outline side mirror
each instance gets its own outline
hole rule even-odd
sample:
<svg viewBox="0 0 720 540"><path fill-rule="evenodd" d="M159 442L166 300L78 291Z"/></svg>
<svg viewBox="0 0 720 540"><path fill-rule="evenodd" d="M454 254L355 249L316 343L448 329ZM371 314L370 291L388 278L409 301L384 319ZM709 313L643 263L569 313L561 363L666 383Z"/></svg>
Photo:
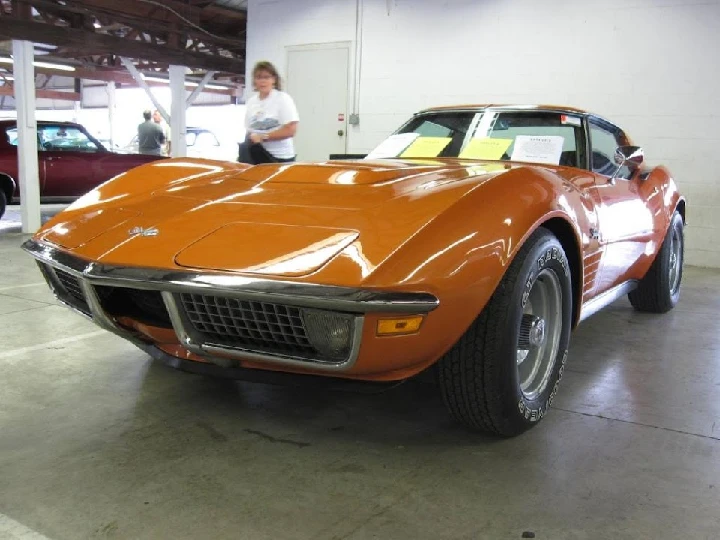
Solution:
<svg viewBox="0 0 720 540"><path fill-rule="evenodd" d="M614 156L614 160L619 166L609 181L613 183L617 175L624 166L628 166L630 169L634 170L640 167L644 161L644 152L642 148L637 146L621 146L616 149Z"/></svg>

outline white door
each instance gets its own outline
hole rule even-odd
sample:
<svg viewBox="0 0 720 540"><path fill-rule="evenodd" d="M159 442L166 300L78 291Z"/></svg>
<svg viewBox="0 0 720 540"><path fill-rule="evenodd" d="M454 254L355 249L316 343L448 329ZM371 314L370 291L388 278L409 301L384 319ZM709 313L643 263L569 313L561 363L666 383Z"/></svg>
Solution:
<svg viewBox="0 0 720 540"><path fill-rule="evenodd" d="M300 119L295 140L295 148L298 161L326 161L330 154L341 154L346 152L349 51L349 44L342 43L288 48L287 77L287 91L296 103Z"/></svg>

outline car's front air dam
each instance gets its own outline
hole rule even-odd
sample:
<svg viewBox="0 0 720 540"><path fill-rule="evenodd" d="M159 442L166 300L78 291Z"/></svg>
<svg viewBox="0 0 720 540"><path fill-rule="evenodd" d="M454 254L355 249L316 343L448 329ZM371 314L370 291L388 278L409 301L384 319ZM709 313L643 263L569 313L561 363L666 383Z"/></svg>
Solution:
<svg viewBox="0 0 720 540"><path fill-rule="evenodd" d="M269 361L258 361L242 357L241 353L230 355L220 354L209 356L195 354L183 346L172 329L155 327L126 317L118 318L118 323L137 334L141 339L164 353L184 362L196 362L215 365L219 370L238 368L273 371L370 381L397 381L410 378L430 366L450 348L465 330L464 326L457 327L451 334L445 326L445 319L442 313L432 313L425 315L419 331L415 334L394 336L377 336L378 321L407 314L365 314L359 354L353 365L343 370L330 372L313 366L283 365ZM228 372L222 376L230 376Z"/></svg>
<svg viewBox="0 0 720 540"><path fill-rule="evenodd" d="M203 359L228 366L240 363L243 367L304 373L368 380L396 380L409 377L437 360L459 338L476 314L464 294L441 303L437 296L424 292L377 289L363 289L249 278L234 274L214 274L104 265L83 259L49 244L30 239L23 247L38 259L42 270L59 299L103 327L138 345L153 345L185 360L199 361ZM241 340L220 341L196 326L197 321L190 320L186 297L201 297L211 319L213 309L251 310L240 323L256 316L251 311L289 307L299 313L289 315L308 322L310 315L319 312L353 321L353 332L348 355L342 358L327 357L317 347L301 354L276 350L271 337L272 350L255 348ZM423 316L421 327L406 335L378 336L378 322L382 319L408 318ZM137 319L114 305L116 292L122 299L131 298L135 308L149 302L148 315ZM163 325L154 325L151 319L158 319L158 308L164 313ZM219 301L234 302L234 306L214 304ZM261 307L242 308L238 303ZM265 325L285 324L266 320ZM309 329L306 336L313 342L313 334ZM221 321L220 325L235 324L235 318L230 323Z"/></svg>

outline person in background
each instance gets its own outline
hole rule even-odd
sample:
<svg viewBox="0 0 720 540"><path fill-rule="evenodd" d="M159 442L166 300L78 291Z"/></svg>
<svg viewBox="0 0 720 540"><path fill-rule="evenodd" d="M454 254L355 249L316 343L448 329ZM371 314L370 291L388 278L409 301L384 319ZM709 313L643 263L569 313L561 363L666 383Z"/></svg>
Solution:
<svg viewBox="0 0 720 540"><path fill-rule="evenodd" d="M143 116L145 121L138 126L138 149L140 154L163 155L162 148L166 141L162 128L156 123L152 121L152 114L150 110L145 110Z"/></svg>
<svg viewBox="0 0 720 540"><path fill-rule="evenodd" d="M164 123L160 112L156 109L153 113L153 121L160 126L164 133L166 142L163 148L163 155L170 156L171 148L171 144L170 129L168 125Z"/></svg>
<svg viewBox="0 0 720 540"><path fill-rule="evenodd" d="M293 138L296 133L299 117L296 106L291 96L281 90L281 80L274 65L266 60L255 64L252 74L254 86L256 93L249 98L246 105L245 127L247 131L246 141L240 144L238 161L253 164L272 162L291 162L295 160L295 152Z"/></svg>

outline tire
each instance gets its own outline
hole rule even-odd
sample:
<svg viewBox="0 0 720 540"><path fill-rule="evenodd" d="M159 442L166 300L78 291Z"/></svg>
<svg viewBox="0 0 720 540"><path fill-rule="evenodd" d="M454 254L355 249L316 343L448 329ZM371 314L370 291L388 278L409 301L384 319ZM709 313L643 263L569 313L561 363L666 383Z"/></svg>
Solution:
<svg viewBox="0 0 720 540"><path fill-rule="evenodd" d="M634 308L640 311L656 313L664 313L674 308L679 299L684 257L684 225L682 217L679 213L675 212L658 255L645 276L639 283L637 288L628 295L630 301Z"/></svg>
<svg viewBox="0 0 720 540"><path fill-rule="evenodd" d="M0 192L0 217L1 219L4 214L7 206L7 199L5 194L1 189Z"/></svg>
<svg viewBox="0 0 720 540"><path fill-rule="evenodd" d="M568 261L560 242L547 229L541 228L532 234L520 250L482 312L456 344L438 363L437 376L443 399L451 414L459 421L472 429L508 436L518 435L538 423L545 415L557 391L567 357L571 327L572 287ZM538 317L544 321L544 339L538 346L539 329ZM535 344L528 343L534 337Z"/></svg>

